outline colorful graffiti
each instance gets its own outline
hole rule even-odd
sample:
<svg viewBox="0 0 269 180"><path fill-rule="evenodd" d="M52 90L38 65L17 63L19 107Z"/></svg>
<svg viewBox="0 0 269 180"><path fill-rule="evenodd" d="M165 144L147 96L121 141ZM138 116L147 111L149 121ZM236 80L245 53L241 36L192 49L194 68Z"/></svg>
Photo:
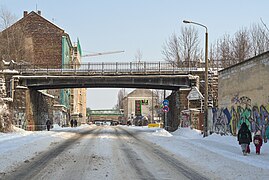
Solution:
<svg viewBox="0 0 269 180"><path fill-rule="evenodd" d="M237 94L231 101L232 101L234 105L233 105L229 111L228 108L216 109L212 108L213 114L213 131L217 132L230 133L234 135L236 135L238 130L243 122L244 122L248 125L249 129L253 132L255 132L259 130L261 131L265 141L269 138L269 104L266 106L262 105L260 106L256 106L258 105L251 106L251 99L245 96L240 98L239 98Z"/></svg>

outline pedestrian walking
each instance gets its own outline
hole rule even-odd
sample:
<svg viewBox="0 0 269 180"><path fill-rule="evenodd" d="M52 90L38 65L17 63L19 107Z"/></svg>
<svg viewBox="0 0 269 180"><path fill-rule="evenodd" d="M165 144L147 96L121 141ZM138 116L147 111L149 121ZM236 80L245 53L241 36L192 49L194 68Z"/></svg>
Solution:
<svg viewBox="0 0 269 180"><path fill-rule="evenodd" d="M48 119L46 122L47 130L50 131L51 125L51 121Z"/></svg>
<svg viewBox="0 0 269 180"><path fill-rule="evenodd" d="M250 153L249 145L252 140L251 133L249 129L248 128L248 127L244 121L243 123L242 123L237 135L237 138L241 147L243 154L243 155L247 155L245 154Z"/></svg>
<svg viewBox="0 0 269 180"><path fill-rule="evenodd" d="M75 118L74 123L74 127L77 127L77 120Z"/></svg>
<svg viewBox="0 0 269 180"><path fill-rule="evenodd" d="M70 122L71 126L72 128L74 124L74 120L72 118Z"/></svg>
<svg viewBox="0 0 269 180"><path fill-rule="evenodd" d="M262 140L261 131L258 130L255 134L254 138L253 139L254 144L256 148L256 154L260 155L258 154L260 154L260 150L263 143L262 141L264 140Z"/></svg>

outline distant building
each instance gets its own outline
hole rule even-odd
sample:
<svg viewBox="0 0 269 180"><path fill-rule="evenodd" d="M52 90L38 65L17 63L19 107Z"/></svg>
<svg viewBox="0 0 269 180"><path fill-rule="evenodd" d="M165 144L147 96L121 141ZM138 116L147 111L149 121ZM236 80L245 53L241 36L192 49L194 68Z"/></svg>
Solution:
<svg viewBox="0 0 269 180"><path fill-rule="evenodd" d="M70 68L70 65L75 63L80 64L81 51L79 41L73 46L73 45L69 36L64 30L47 20L41 16L41 11L33 12L35 11L30 12L24 11L22 18L12 25L0 33L0 48L1 60L5 60L7 61L14 60L17 64L26 65L34 65L37 67L45 68L49 67L58 68ZM61 113L54 112L54 114L58 114L58 116L53 118L60 122L59 117L69 118L71 114L78 114L81 121L85 122L86 112L86 89L55 89L51 90L44 90L43 92L54 96L54 103L58 110L62 109Z"/></svg>
<svg viewBox="0 0 269 180"><path fill-rule="evenodd" d="M123 99L124 115L124 119L125 121L129 120L133 120L135 118L139 116L147 118L149 122L153 122L158 116L158 112L156 111L160 108L159 105L158 96L153 91L146 89L136 89L130 93Z"/></svg>

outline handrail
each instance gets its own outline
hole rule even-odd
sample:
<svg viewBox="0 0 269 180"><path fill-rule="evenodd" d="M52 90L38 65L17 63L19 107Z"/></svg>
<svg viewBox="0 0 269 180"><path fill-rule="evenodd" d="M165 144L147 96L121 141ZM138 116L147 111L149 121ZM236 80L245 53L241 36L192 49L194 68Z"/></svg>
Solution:
<svg viewBox="0 0 269 180"><path fill-rule="evenodd" d="M48 74L52 73L65 74L76 74L80 73L95 74L106 74L110 73L121 74L160 74L164 73L179 74L185 74L191 71L195 71L199 68L179 67L174 65L170 63L164 62L105 62L91 62L83 64L64 64L56 66L48 65L41 65L43 64L38 65L36 64L32 65L26 64L28 65L18 65L13 68L18 71L22 74Z"/></svg>

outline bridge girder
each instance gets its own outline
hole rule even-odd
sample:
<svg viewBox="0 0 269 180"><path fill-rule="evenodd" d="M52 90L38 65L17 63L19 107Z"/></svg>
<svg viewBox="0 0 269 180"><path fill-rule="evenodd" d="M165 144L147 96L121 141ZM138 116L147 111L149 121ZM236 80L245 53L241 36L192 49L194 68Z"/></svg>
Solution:
<svg viewBox="0 0 269 180"><path fill-rule="evenodd" d="M47 89L53 89L74 88L131 88L158 89L177 90L182 87L191 87L191 80L195 78L191 75L133 75L131 76L14 76L14 78L19 80L19 85L25 86L29 88L38 90Z"/></svg>

